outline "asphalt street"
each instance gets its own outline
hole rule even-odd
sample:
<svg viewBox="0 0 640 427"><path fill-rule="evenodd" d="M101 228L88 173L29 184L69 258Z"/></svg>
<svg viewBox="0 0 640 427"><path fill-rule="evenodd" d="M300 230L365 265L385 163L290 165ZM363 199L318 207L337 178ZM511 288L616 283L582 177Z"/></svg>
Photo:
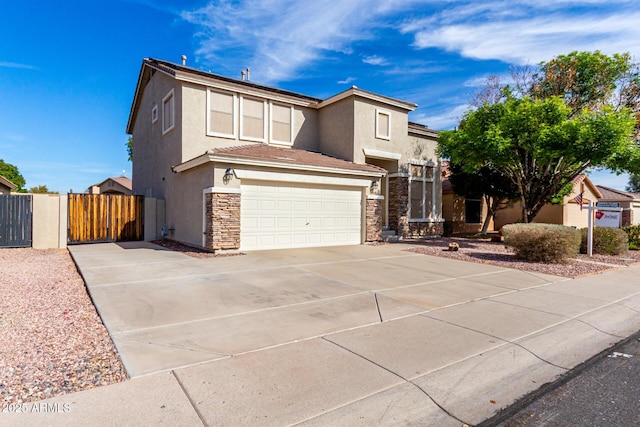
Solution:
<svg viewBox="0 0 640 427"><path fill-rule="evenodd" d="M497 425L504 427L549 426L598 426L607 427L640 425L640 332L620 344L585 363L586 368L579 367L556 387L537 398L510 417ZM496 425L490 421L483 425Z"/></svg>

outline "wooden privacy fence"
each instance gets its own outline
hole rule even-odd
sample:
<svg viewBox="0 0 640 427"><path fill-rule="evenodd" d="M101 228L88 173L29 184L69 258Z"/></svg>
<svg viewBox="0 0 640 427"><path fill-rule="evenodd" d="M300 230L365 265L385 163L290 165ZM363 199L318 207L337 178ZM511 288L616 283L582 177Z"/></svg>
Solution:
<svg viewBox="0 0 640 427"><path fill-rule="evenodd" d="M1 194L0 197L0 247L31 247L32 243L32 195Z"/></svg>
<svg viewBox="0 0 640 427"><path fill-rule="evenodd" d="M144 196L136 196L100 194L68 194L68 225L69 229L68 236L68 243L131 241L144 240Z"/></svg>

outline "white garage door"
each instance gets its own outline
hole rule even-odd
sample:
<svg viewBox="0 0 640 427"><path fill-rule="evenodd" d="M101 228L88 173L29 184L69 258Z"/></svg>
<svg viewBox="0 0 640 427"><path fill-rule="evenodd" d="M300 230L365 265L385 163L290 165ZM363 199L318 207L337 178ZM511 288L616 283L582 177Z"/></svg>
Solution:
<svg viewBox="0 0 640 427"><path fill-rule="evenodd" d="M280 183L252 181L243 181L241 187L241 250L248 250L357 244L361 242L362 190L356 187L322 186L311 186L307 184Z"/></svg>

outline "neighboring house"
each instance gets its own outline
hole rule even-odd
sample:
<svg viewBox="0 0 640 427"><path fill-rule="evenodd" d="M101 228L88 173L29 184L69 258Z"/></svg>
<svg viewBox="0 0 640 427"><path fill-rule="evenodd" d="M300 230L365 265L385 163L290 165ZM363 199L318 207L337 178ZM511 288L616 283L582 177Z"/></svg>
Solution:
<svg viewBox="0 0 640 427"><path fill-rule="evenodd" d="M581 174L573 180L573 189L571 193L563 198L563 204L554 205L550 203L543 206L538 215L534 218L533 222L541 223L558 224L580 228L586 228L588 225L588 210L580 208L575 199L578 195L582 194L583 206L587 206L590 201L596 202L603 196L598 189L585 174ZM498 211L495 217L495 230L499 230L503 225L512 223L521 222L522 215L519 201L508 208Z"/></svg>
<svg viewBox="0 0 640 427"><path fill-rule="evenodd" d="M618 207L623 208L622 215L622 226L633 225L640 224L640 194L636 193L632 193L598 185L597 187L602 196L598 201L599 204L603 204L610 207Z"/></svg>
<svg viewBox="0 0 640 427"><path fill-rule="evenodd" d="M442 161L442 215L446 222L451 224L450 232L455 234L468 233L479 233L482 229L483 223L487 213L487 207L481 195L476 198L468 198L455 194L451 183L449 179L450 173L448 161ZM493 231L493 219L491 219L488 227L488 231Z"/></svg>
<svg viewBox="0 0 640 427"><path fill-rule="evenodd" d="M17 185L7 179L1 175L0 176L0 194L8 194L17 189Z"/></svg>
<svg viewBox="0 0 640 427"><path fill-rule="evenodd" d="M92 194L111 194L132 195L132 179L127 177L123 175L119 177L111 177L97 184L92 185L88 188L87 193Z"/></svg>
<svg viewBox="0 0 640 427"><path fill-rule="evenodd" d="M172 239L212 250L246 250L353 244L379 240L385 227L403 238L442 234L440 161L436 153L437 133L423 126L408 122L408 115L417 105L353 87L326 100L213 74L188 67L154 59L144 59L142 65L126 131L133 136L133 193L166 200L166 227Z"/></svg>

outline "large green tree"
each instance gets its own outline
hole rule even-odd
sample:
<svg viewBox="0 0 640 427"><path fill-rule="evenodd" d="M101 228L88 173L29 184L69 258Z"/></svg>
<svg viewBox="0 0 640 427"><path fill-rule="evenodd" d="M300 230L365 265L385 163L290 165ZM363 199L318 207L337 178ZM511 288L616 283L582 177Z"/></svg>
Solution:
<svg viewBox="0 0 640 427"><path fill-rule="evenodd" d="M640 157L632 136L635 120L629 110L604 107L597 113L584 109L575 116L560 96L538 100L507 96L507 100L492 105L488 104L465 114L457 130L440 132L439 139L441 154L454 162L459 158L466 173L473 173L485 166L504 175L516 186L521 204L523 222L530 222L544 205L563 189L577 176L590 167L607 167L622 170L632 167L627 160Z"/></svg>
<svg viewBox="0 0 640 427"><path fill-rule="evenodd" d="M529 223L544 205L565 192L575 177L589 168L605 167L617 171L640 171L640 150L637 142L638 120L640 109L640 81L637 64L632 63L629 54L604 55L599 52L573 52L541 64L538 70L527 69L515 74L513 87L503 85L494 78L489 80L480 95L474 98L474 108L465 114L457 130L440 132L440 153L455 163L459 163L467 173L474 173L485 166L505 175L517 187L522 207L522 220Z"/></svg>
<svg viewBox="0 0 640 427"><path fill-rule="evenodd" d="M626 187L626 191L634 193L640 193L640 174L631 174L629 178L629 181L627 186Z"/></svg>
<svg viewBox="0 0 640 427"><path fill-rule="evenodd" d="M0 159L0 175L1 175L13 183L17 186L16 192L24 192L24 186L26 182L24 178L21 174L16 166L12 164L6 162L2 159Z"/></svg>

